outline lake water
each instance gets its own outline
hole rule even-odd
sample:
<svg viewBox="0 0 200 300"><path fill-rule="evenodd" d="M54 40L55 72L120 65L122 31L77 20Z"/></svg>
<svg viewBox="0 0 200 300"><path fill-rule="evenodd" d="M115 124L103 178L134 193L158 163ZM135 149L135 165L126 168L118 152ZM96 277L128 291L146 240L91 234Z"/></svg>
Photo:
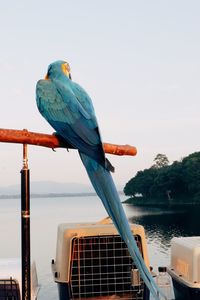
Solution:
<svg viewBox="0 0 200 300"><path fill-rule="evenodd" d="M51 270L51 259L55 258L57 227L59 223L68 222L79 222L98 221L107 216L100 200L94 196L87 197L47 198L35 198L31 199L31 245L32 257L36 262L39 282L41 286L39 294L38 300L53 300L58 299L56 285L53 281ZM144 208L134 207L130 205L123 205L129 221L140 224L144 226L147 238L150 263L155 269L160 265L168 265L170 261L170 240L175 236L185 236L200 235L200 225L199 210L193 209L187 209L175 210L152 208ZM0 201L0 258L15 257L20 257L20 199L6 199ZM125 200L124 195L120 199Z"/></svg>

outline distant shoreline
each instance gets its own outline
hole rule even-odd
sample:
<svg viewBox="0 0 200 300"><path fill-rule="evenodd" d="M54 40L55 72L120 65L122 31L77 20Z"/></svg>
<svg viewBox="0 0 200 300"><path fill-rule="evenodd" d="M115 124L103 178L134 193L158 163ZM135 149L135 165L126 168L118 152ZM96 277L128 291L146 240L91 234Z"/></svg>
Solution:
<svg viewBox="0 0 200 300"><path fill-rule="evenodd" d="M46 198L63 197L75 197L94 196L97 194L93 193L51 193L47 194L31 194L30 197L33 198ZM0 199L17 199L21 197L21 195L19 194L15 195L0 195Z"/></svg>
<svg viewBox="0 0 200 300"><path fill-rule="evenodd" d="M94 192L85 192L81 193L52 193L38 194L34 193L30 195L30 198L47 198L70 197L87 197L96 196L96 193ZM13 195L0 195L0 200L3 199L17 199L21 197L21 195L20 194L17 194ZM121 195L125 194L121 191L117 192Z"/></svg>

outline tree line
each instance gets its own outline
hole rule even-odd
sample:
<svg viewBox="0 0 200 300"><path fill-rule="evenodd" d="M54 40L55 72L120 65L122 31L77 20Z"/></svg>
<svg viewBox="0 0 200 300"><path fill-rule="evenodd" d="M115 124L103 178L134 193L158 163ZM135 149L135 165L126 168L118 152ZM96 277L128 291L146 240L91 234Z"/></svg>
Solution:
<svg viewBox="0 0 200 300"><path fill-rule="evenodd" d="M132 200L128 202L134 202L146 204L160 203L161 204L200 204L200 152L195 152L184 158L179 161L174 161L170 166L167 156L164 154L158 154L154 160L155 163L148 169L137 172L136 176L129 180L124 189L125 195L130 196Z"/></svg>

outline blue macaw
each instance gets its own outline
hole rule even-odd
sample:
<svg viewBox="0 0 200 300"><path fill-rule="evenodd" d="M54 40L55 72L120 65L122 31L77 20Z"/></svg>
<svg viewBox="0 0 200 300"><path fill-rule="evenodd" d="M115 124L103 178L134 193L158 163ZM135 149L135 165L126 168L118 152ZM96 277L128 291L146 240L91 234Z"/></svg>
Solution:
<svg viewBox="0 0 200 300"><path fill-rule="evenodd" d="M39 80L36 87L36 99L38 108L41 114L64 140L73 147L78 149L80 156L92 184L97 194L102 201L109 215L112 219L118 231L128 248L133 260L140 272L142 278L155 299L159 300L158 293L162 293L155 283L143 260L132 233L118 194L110 173L112 166L105 157L97 121L91 99L84 89L79 85L71 80L70 65L64 61L57 61L49 65L47 75L45 80Z"/></svg>

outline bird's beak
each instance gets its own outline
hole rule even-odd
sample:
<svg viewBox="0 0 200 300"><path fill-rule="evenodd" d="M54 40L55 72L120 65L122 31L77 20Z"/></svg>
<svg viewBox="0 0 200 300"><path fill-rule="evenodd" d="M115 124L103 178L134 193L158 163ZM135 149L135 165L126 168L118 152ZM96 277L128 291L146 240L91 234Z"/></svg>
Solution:
<svg viewBox="0 0 200 300"><path fill-rule="evenodd" d="M70 72L69 75L69 79L72 80L72 77Z"/></svg>
<svg viewBox="0 0 200 300"><path fill-rule="evenodd" d="M48 74L46 74L45 79L46 80L48 80L49 79Z"/></svg>

